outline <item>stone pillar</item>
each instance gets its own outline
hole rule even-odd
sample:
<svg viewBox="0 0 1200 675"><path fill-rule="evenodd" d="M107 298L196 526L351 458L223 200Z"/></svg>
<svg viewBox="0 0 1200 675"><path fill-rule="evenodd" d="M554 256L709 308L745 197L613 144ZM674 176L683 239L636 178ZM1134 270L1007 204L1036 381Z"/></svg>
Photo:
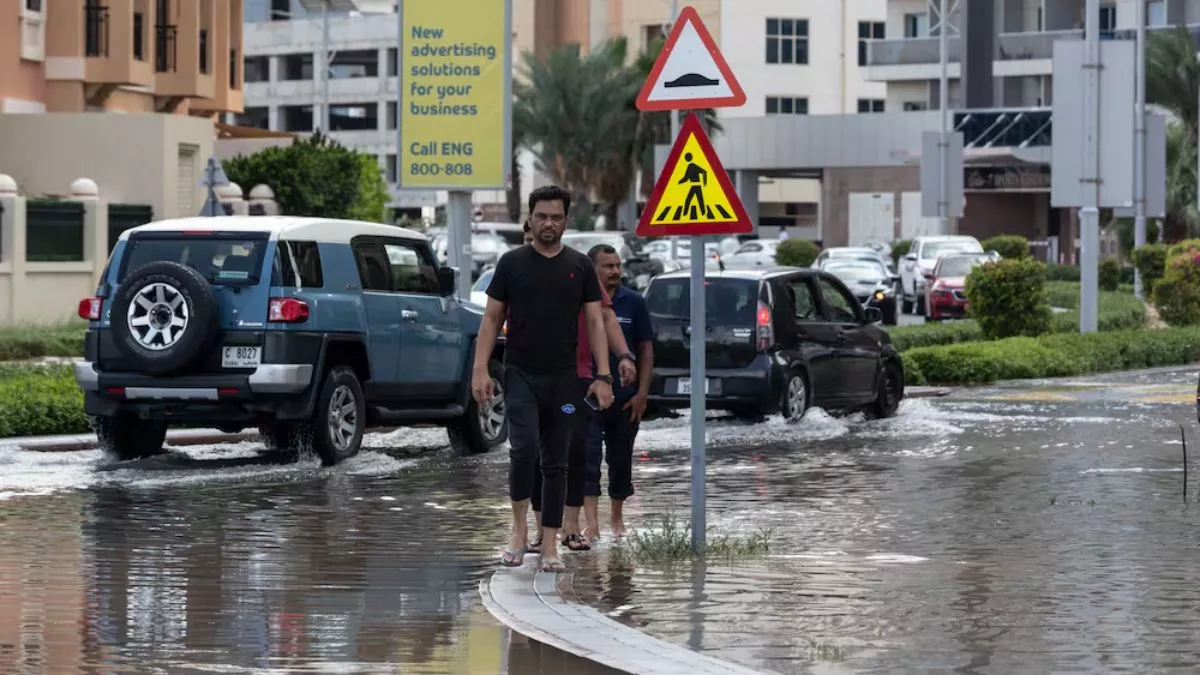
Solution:
<svg viewBox="0 0 1200 675"><path fill-rule="evenodd" d="M11 323L17 319L16 309L19 298L17 278L23 278L25 268L26 198L19 194L16 182L9 176L0 174L0 258L0 287L7 291L0 295L0 322Z"/></svg>
<svg viewBox="0 0 1200 675"><path fill-rule="evenodd" d="M97 281L107 262L109 249L108 202L100 198L97 183L87 178L78 178L70 186L68 199L80 202L84 207L84 260L92 265L95 277Z"/></svg>
<svg viewBox="0 0 1200 675"><path fill-rule="evenodd" d="M243 189L237 184L232 182L227 185L216 188L216 194L222 206L226 208L230 215L247 215L248 209L248 205L243 196Z"/></svg>
<svg viewBox="0 0 1200 675"><path fill-rule="evenodd" d="M248 215L280 215L280 210L278 205L274 198L274 194L272 189L268 186L264 184L260 184L253 187L249 194Z"/></svg>
<svg viewBox="0 0 1200 675"><path fill-rule="evenodd" d="M757 233L759 228L760 212L758 171L736 170L734 177L734 186Z"/></svg>

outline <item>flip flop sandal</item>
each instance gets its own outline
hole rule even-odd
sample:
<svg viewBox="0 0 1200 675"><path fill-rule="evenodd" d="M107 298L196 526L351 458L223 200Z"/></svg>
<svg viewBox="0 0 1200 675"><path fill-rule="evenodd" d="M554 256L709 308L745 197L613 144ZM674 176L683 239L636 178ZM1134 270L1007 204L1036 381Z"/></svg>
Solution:
<svg viewBox="0 0 1200 675"><path fill-rule="evenodd" d="M568 549L575 552L588 551L591 549L590 543L586 538L579 534L572 534L567 536L564 542Z"/></svg>
<svg viewBox="0 0 1200 675"><path fill-rule="evenodd" d="M539 538L538 540L527 546L527 551L531 553L540 554L542 546L542 540Z"/></svg>
<svg viewBox="0 0 1200 675"><path fill-rule="evenodd" d="M551 561L542 561L539 567L539 571L546 573L564 573L566 570L565 564L560 560L553 560Z"/></svg>
<svg viewBox="0 0 1200 675"><path fill-rule="evenodd" d="M523 565L524 557L525 553L528 552L528 546L517 550L505 549L501 557L501 564L506 567L519 567Z"/></svg>

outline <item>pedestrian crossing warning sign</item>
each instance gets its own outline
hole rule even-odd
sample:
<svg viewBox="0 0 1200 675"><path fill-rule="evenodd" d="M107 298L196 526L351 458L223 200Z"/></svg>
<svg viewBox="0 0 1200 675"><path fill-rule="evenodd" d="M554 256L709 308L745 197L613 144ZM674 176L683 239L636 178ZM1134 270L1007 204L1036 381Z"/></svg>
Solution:
<svg viewBox="0 0 1200 675"><path fill-rule="evenodd" d="M720 162L697 116L692 112L685 120L639 221L636 234L643 237L710 235L751 233L754 228L726 172Z"/></svg>

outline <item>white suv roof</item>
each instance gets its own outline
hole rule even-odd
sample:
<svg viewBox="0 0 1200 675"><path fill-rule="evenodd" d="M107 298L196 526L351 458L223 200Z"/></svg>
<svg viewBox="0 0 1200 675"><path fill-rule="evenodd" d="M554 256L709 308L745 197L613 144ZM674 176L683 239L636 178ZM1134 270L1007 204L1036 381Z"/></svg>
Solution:
<svg viewBox="0 0 1200 675"><path fill-rule="evenodd" d="M972 241L978 241L975 237L968 235L936 235L934 236L924 236L918 237L913 241L930 242L957 241L971 240Z"/></svg>
<svg viewBox="0 0 1200 675"><path fill-rule="evenodd" d="M425 235L412 230L395 226L361 221L285 216L219 216L174 219L158 221L128 229L121 234L121 240L127 240L132 233L152 232L207 231L270 233L270 239L315 241L326 243L348 243L353 237L366 235L395 237L426 241Z"/></svg>

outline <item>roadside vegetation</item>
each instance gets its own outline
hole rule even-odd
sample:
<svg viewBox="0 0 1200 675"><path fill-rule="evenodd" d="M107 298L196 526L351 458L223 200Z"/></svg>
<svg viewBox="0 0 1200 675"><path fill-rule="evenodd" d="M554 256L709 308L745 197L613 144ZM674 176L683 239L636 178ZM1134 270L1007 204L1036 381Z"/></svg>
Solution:
<svg viewBox="0 0 1200 675"><path fill-rule="evenodd" d="M626 540L627 546L623 549L637 562L648 564L658 564L692 560L699 558L718 561L760 556L769 553L773 537L773 530L761 529L747 536L723 535L709 532L706 550L702 556L696 556L691 547L691 526L672 515L663 515L653 529L630 532Z"/></svg>
<svg viewBox="0 0 1200 675"><path fill-rule="evenodd" d="M0 327L0 361L19 361L49 357L82 357L84 336L87 324L82 321L71 321L59 324L43 325L20 325Z"/></svg>

